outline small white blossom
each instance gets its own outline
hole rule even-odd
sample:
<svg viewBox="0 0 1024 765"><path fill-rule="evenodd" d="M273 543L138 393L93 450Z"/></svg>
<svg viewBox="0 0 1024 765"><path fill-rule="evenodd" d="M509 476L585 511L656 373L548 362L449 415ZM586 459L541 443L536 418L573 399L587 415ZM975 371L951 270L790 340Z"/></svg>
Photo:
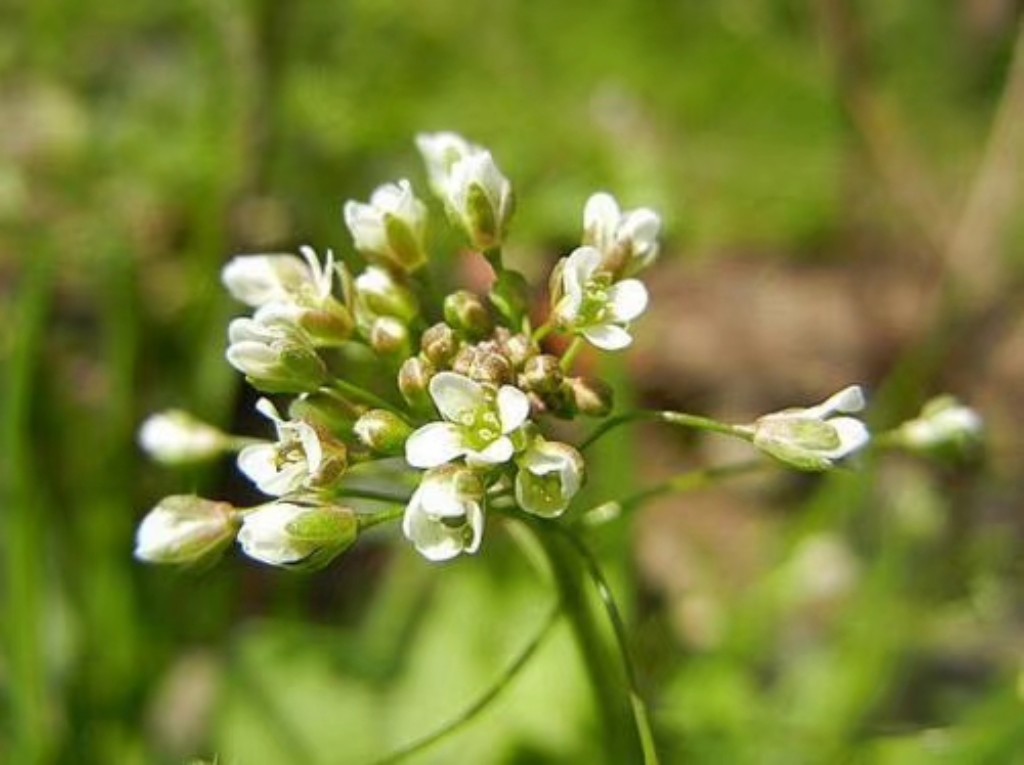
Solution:
<svg viewBox="0 0 1024 765"><path fill-rule="evenodd" d="M444 466L427 471L410 500L405 512L402 525L403 533L423 556L432 561L448 560L462 553L474 553L479 549L484 527L484 516L482 507L483 487L479 478L470 469L454 466Z"/></svg>
<svg viewBox="0 0 1024 765"><path fill-rule="evenodd" d="M518 460L519 468L515 484L515 496L520 507L528 512L544 517L556 517L564 512L582 485L584 470L584 460L576 449L566 444L547 440L537 437Z"/></svg>
<svg viewBox="0 0 1024 765"><path fill-rule="evenodd" d="M979 414L973 409L962 404L954 396L944 395L935 398L926 403L918 417L904 423L897 431L900 440L904 446L910 449L924 451L949 446L964 448L972 446L979 441L983 431L983 422Z"/></svg>
<svg viewBox="0 0 1024 765"><path fill-rule="evenodd" d="M432 376L429 385L430 395L445 421L430 423L415 431L406 442L406 460L411 466L419 468L432 468L465 456L469 464L499 464L512 459L515 448L509 435L521 427L529 416L530 404L527 395L517 388L506 385L496 389L476 382L460 374L445 371Z"/></svg>
<svg viewBox="0 0 1024 765"><path fill-rule="evenodd" d="M191 564L210 558L221 551L235 536L237 529L237 517L235 509L227 503L210 501L194 495L177 495L164 498L147 514L139 526L136 535L135 558L152 563L181 564Z"/></svg>
<svg viewBox="0 0 1024 765"><path fill-rule="evenodd" d="M501 245L508 222L514 210L514 199L511 184L498 168L490 152L453 133L438 133L418 135L416 141L425 161L432 189L444 203L449 212L466 231L474 245L483 251Z"/></svg>
<svg viewBox="0 0 1024 765"><path fill-rule="evenodd" d="M584 211L584 230L583 243L599 250L603 256L602 268L616 275L631 275L647 267L656 259L659 249L658 237L661 225L661 218L647 207L623 212L614 197L607 193L601 192L593 195L587 201Z"/></svg>
<svg viewBox="0 0 1024 765"><path fill-rule="evenodd" d="M569 257L562 260L553 276L554 314L559 323L581 334L596 347L606 350L618 350L631 345L632 338L627 329L628 323L637 318L647 307L648 293L643 283L634 278L615 282L609 272L601 270L602 253L594 247L585 246L576 249Z"/></svg>
<svg viewBox="0 0 1024 765"><path fill-rule="evenodd" d="M451 132L440 132L431 134L420 134L416 136L416 143L425 163L430 185L435 194L443 199L446 195L449 176L452 168L458 161L481 149L470 143L459 135Z"/></svg>
<svg viewBox="0 0 1024 765"><path fill-rule="evenodd" d="M294 568L311 569L323 566L350 546L357 539L359 528L358 520L352 510L338 506L313 506L277 501L253 510L244 516L237 539L244 553L255 560L272 565Z"/></svg>
<svg viewBox="0 0 1024 765"><path fill-rule="evenodd" d="M246 376L255 387L266 392L305 392L317 390L326 378L326 368L306 332L272 310L257 317L235 319L229 325L228 335L230 344L226 352L227 361Z"/></svg>
<svg viewBox="0 0 1024 765"><path fill-rule="evenodd" d="M254 307L258 307L274 302L292 302L307 294L320 299L326 298L331 292L333 277L333 254L328 252L326 263L322 268L312 248L302 247L303 260L291 254L238 255L226 264L222 272L222 281L232 295L241 302Z"/></svg>
<svg viewBox="0 0 1024 765"><path fill-rule="evenodd" d="M427 218L427 210L424 204L414 195L409 181L405 179L380 186L372 193L369 205L349 200L344 207L344 219L353 237L355 248L371 259L378 259L396 268L406 271L413 271L425 262L424 236Z"/></svg>
<svg viewBox="0 0 1024 765"><path fill-rule="evenodd" d="M138 439L140 446L151 458L166 464L177 464L203 461L217 456L230 447L230 438L220 430L184 411L175 409L153 414L145 420L139 430Z"/></svg>
<svg viewBox="0 0 1024 765"><path fill-rule="evenodd" d="M871 437L865 425L857 418L831 415L856 413L862 410L865 404L863 393L859 386L849 386L818 405L807 408L794 408L763 416L756 421L751 430L753 444L772 456L802 470L819 471L832 468L835 462L866 446Z"/></svg>
<svg viewBox="0 0 1024 765"><path fill-rule="evenodd" d="M386 269L376 266L369 266L354 280L356 317L361 329L366 333L378 317L393 317L407 323L411 322L420 311L416 298L409 288L397 281Z"/></svg>
<svg viewBox="0 0 1024 765"><path fill-rule="evenodd" d="M344 445L301 420L288 421L283 419L269 400L264 398L256 403L257 410L274 423L277 433L277 442L253 444L242 449L237 458L238 468L265 494L279 497L299 491L319 488L337 479L346 467L346 454Z"/></svg>

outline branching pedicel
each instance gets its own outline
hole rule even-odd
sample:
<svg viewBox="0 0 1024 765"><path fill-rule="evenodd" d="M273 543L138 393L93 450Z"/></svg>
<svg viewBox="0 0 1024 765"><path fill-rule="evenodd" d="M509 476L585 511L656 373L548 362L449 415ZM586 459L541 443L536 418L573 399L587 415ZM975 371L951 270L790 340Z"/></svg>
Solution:
<svg viewBox="0 0 1024 765"><path fill-rule="evenodd" d="M357 277L329 252L322 261L306 246L301 257L279 254L237 256L225 266L222 280L233 296L256 311L229 324L227 359L260 392L292 395L285 417L267 398L256 405L277 431L273 442L230 436L178 410L156 415L143 424L139 442L160 462L191 461L237 450L239 469L272 501L249 509L189 496L166 497L146 516L138 530L136 556L149 562L187 564L212 559L236 537L246 555L267 564L308 569L324 566L354 543L364 528L401 519L402 534L431 562L479 551L489 513L520 514L539 535L569 509L585 478L584 448L628 421L647 419L738 437L781 463L800 470L827 471L870 443L868 428L854 417L866 404L860 388L852 385L815 406L766 414L750 424L734 425L680 412L640 411L613 415L610 388L600 381L573 375L573 361L585 342L602 351L618 351L632 344L631 325L648 307L648 291L638 276L658 257L660 217L648 208L623 211L609 193L594 194L585 204L581 246L559 261L550 278L549 319L535 329L530 322L525 279L503 265L501 251L515 204L510 184L488 152L451 133L418 136L431 187L453 223L489 261L497 277L487 298L460 289L438 305L424 305L428 212L406 179L379 187L367 204L349 201L343 216L366 267ZM881 444L922 450L965 445L977 437L981 423L973 412L946 397L926 407L921 417L876 439ZM603 421L577 447L545 437L546 420L581 416ZM415 482L384 491L365 487L377 468L393 470L398 462ZM563 356L551 355L541 343L554 332L573 338ZM345 497L382 502L380 511L354 510ZM428 315L445 319L428 326Z"/></svg>

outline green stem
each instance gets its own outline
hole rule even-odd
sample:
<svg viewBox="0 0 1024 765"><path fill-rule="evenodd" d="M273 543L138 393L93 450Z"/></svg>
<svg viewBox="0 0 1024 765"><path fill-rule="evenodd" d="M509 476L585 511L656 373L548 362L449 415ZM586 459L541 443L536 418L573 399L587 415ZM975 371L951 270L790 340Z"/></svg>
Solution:
<svg viewBox="0 0 1024 765"><path fill-rule="evenodd" d="M586 590L586 582L590 571L575 546L570 532L556 533L557 524L529 519L528 523L545 554L562 604L564 614L569 621L597 706L600 730L605 738L602 748L605 761L611 765L642 762L653 763L644 753L643 739L632 704L631 673L624 655L614 640L609 640L607 631Z"/></svg>
<svg viewBox="0 0 1024 765"><path fill-rule="evenodd" d="M482 253L493 269L496 275L500 275L505 269L503 264L502 249L499 245L485 249Z"/></svg>
<svg viewBox="0 0 1024 765"><path fill-rule="evenodd" d="M390 411L408 424L411 424L405 413L393 404L363 388L341 379L336 378L331 381L329 386L325 386L322 390L329 392L338 392L348 398L363 402L372 406Z"/></svg>
<svg viewBox="0 0 1024 765"><path fill-rule="evenodd" d="M652 500L668 494L692 491L708 487L723 479L746 474L768 467L773 463L763 460L752 460L692 471L678 475L664 482L642 490L622 499L603 503L587 511L581 515L578 522L588 526L598 526L626 516Z"/></svg>
<svg viewBox="0 0 1024 765"><path fill-rule="evenodd" d="M380 490L355 487L342 487L332 491L332 496L336 498L349 498L373 500L384 502L403 504L403 506L408 503L411 495Z"/></svg>
<svg viewBox="0 0 1024 765"><path fill-rule="evenodd" d="M583 338L576 336L573 340L569 347L564 354L560 362L560 367L563 372L569 372L571 369L584 344Z"/></svg>
<svg viewBox="0 0 1024 765"><path fill-rule="evenodd" d="M361 532L378 525L396 520L404 515L405 510L404 506L402 506L372 514L359 516L359 531Z"/></svg>
<svg viewBox="0 0 1024 765"><path fill-rule="evenodd" d="M621 426L638 421L657 421L680 426L737 437L750 441L751 433L749 428L721 422L713 419L681 412L657 410L636 410L612 417L597 428L579 446L581 451L586 449L609 432Z"/></svg>
<svg viewBox="0 0 1024 765"><path fill-rule="evenodd" d="M454 733L473 720L510 685L512 681L527 664L542 644L551 631L561 613L560 608L556 606L551 608L539 630L509 664L490 687L456 717L438 729L378 760L374 761L373 765L392 765L426 749L449 735Z"/></svg>
<svg viewBox="0 0 1024 765"><path fill-rule="evenodd" d="M538 344L544 340L556 328L553 322L550 321L543 324L533 332L532 339L535 344Z"/></svg>

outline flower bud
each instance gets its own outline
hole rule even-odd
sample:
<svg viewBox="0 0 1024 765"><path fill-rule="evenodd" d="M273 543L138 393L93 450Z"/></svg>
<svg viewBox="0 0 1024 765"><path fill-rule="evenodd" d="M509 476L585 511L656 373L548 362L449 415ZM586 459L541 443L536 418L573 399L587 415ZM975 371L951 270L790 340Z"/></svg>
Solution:
<svg viewBox="0 0 1024 765"><path fill-rule="evenodd" d="M593 417L604 417L610 413L614 404L614 392L610 386L596 378L577 377L566 379L566 385L575 410L581 414Z"/></svg>
<svg viewBox="0 0 1024 765"><path fill-rule="evenodd" d="M513 368L508 359L496 349L487 347L488 343L474 346L465 346L456 357L452 366L453 371L478 382L499 386L513 382L515 377Z"/></svg>
<svg viewBox="0 0 1024 765"><path fill-rule="evenodd" d="M353 237L356 249L370 260L406 272L411 272L422 266L426 260L424 238L427 216L426 207L414 195L410 184L407 180L380 186L374 192L368 205L350 201L344 205L344 218Z"/></svg>
<svg viewBox="0 0 1024 765"><path fill-rule="evenodd" d="M399 370L398 379L398 387L405 401L415 410L421 413L433 411L433 404L429 392L429 382L435 373L435 369L430 362L417 356L407 359Z"/></svg>
<svg viewBox="0 0 1024 765"><path fill-rule="evenodd" d="M481 250L486 250L500 246L504 240L506 228L514 209L514 199L510 182L500 172L489 151L479 150L460 159L451 166L446 185L446 201L453 215L467 233L473 245Z"/></svg>
<svg viewBox="0 0 1024 765"><path fill-rule="evenodd" d="M583 244L596 248L602 255L601 269L611 274L615 280L634 274L651 264L657 257L659 247L658 236L661 225L660 217L650 209L644 208L622 212L613 196L606 193L596 193L589 198L585 207Z"/></svg>
<svg viewBox="0 0 1024 765"><path fill-rule="evenodd" d="M410 350L409 328L400 320L390 316L383 316L375 319L370 332L369 343L375 353L382 356L391 357L408 357Z"/></svg>
<svg viewBox="0 0 1024 765"><path fill-rule="evenodd" d="M315 347L335 347L341 345L351 337L354 327L353 318L343 304L329 295L312 305L294 302L290 303L271 303L263 306L256 311L253 318L257 323L267 326L293 327Z"/></svg>
<svg viewBox="0 0 1024 765"><path fill-rule="evenodd" d="M983 431L983 421L976 411L962 404L953 396L943 395L932 399L926 403L918 417L904 423L896 432L897 441L907 449L924 453L946 451L952 454L966 455L979 445Z"/></svg>
<svg viewBox="0 0 1024 765"><path fill-rule="evenodd" d="M416 138L416 144L425 162L431 188L438 197L446 199L446 190L451 169L455 163L479 149L457 134L450 132L442 132L431 134L419 134Z"/></svg>
<svg viewBox="0 0 1024 765"><path fill-rule="evenodd" d="M420 344L422 353L436 369L445 369L449 368L460 348L460 342L452 327L442 322L432 326L423 333Z"/></svg>
<svg viewBox="0 0 1024 765"><path fill-rule="evenodd" d="M520 468L516 477L515 491L517 502L523 510L542 517L552 518L562 514L582 485L584 470L584 460L578 451L569 445L537 437L517 461Z"/></svg>
<svg viewBox="0 0 1024 765"><path fill-rule="evenodd" d="M154 460L167 464L180 464L204 461L218 456L230 447L230 438L218 429L181 410L168 410L150 416L141 426L138 437L140 446Z"/></svg>
<svg viewBox="0 0 1024 765"><path fill-rule="evenodd" d="M408 324L418 315L419 307L415 297L409 289L398 282L387 270L374 266L369 266L354 282L357 319L362 327L370 328L374 319L381 316L391 316Z"/></svg>
<svg viewBox="0 0 1024 765"><path fill-rule="evenodd" d="M837 461L867 445L870 436L864 424L855 418L842 416L832 417L836 413L854 413L864 409L864 396L859 386L849 386L815 407L784 410L761 417L754 424L751 431L753 444L766 453L800 470L819 471L831 469Z"/></svg>
<svg viewBox="0 0 1024 765"><path fill-rule="evenodd" d="M311 570L323 567L353 544L358 537L359 525L357 516L351 509L341 506L314 506L278 501L259 507L244 516L238 540L245 554L254 559L267 564L303 570Z"/></svg>
<svg viewBox="0 0 1024 765"><path fill-rule="evenodd" d="M359 440L377 455L395 456L403 454L406 440L412 432L412 428L408 424L395 414L389 411L381 409L375 409L367 412L359 418L354 427L354 431Z"/></svg>
<svg viewBox="0 0 1024 765"><path fill-rule="evenodd" d="M238 528L237 511L228 503L216 502L192 495L177 495L164 498L144 518L137 531L136 538L135 557L146 562L173 564L194 564L210 560L219 555L235 536Z"/></svg>
<svg viewBox="0 0 1024 765"><path fill-rule="evenodd" d="M259 390L266 392L284 392L295 393L315 390L323 384L327 375L326 367L308 339L298 328L283 323L267 324L253 319L242 318L232 321L229 327L229 347L226 353L227 361L245 375L250 383Z"/></svg>
<svg viewBox="0 0 1024 765"><path fill-rule="evenodd" d="M288 408L288 415L291 420L300 420L308 422L317 428L331 432L350 432L353 423L360 415L362 409L333 395L319 392L304 393L297 398L293 399Z"/></svg>
<svg viewBox="0 0 1024 765"><path fill-rule="evenodd" d="M479 296L467 290L461 290L446 296L444 303L444 313L447 323L457 330L463 333L471 340L478 340L490 334L493 329L493 322L490 313Z"/></svg>
<svg viewBox="0 0 1024 765"><path fill-rule="evenodd" d="M521 378L530 391L542 394L549 394L554 393L560 389L564 380L564 376L557 357L547 354L540 354L527 360Z"/></svg>

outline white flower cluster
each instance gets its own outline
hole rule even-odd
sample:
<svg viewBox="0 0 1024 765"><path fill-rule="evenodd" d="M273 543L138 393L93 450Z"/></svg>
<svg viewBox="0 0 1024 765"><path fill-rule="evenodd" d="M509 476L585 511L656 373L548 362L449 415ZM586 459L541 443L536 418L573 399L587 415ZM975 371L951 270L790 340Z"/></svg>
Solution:
<svg viewBox="0 0 1024 765"><path fill-rule="evenodd" d="M182 464L237 451L237 467L269 501L246 509L183 494L161 500L139 526L135 555L147 561L186 564L211 559L236 539L248 556L276 566L321 567L354 543L363 529L401 516L402 533L424 557L436 562L479 550L488 513L503 512L555 519L567 511L584 484L585 464L579 449L548 437L548 418L607 417L612 409L611 389L599 380L573 374L574 359L585 343L610 352L632 344L631 325L647 308L649 293L638 276L658 258L661 220L650 208L623 210L610 193L595 193L584 204L580 245L558 262L550 277L549 317L535 328L530 320L528 286L523 276L504 266L501 253L514 209L513 188L488 151L451 132L417 136L430 184L451 222L495 269L494 285L486 296L458 289L431 307L429 210L406 179L377 187L367 203L347 201L342 210L356 253L340 264L329 251L322 262L309 246L300 254L239 255L225 265L221 279L231 294L254 311L229 323L226 359L259 391L291 400L259 399L255 409L273 425L273 439L233 437L177 409L152 416L140 429L140 446L161 462ZM771 413L748 425L729 425L675 412L660 419L743 437L769 456L802 470L827 470L869 443L867 427L851 415L865 406L861 388L852 385L816 406ZM922 447L971 435L979 428L967 410L945 401L899 431L903 445ZM390 493L379 491L381 476L393 476L398 457L409 480ZM544 343L550 334L566 335L560 356ZM615 418L597 430L626 420Z"/></svg>

